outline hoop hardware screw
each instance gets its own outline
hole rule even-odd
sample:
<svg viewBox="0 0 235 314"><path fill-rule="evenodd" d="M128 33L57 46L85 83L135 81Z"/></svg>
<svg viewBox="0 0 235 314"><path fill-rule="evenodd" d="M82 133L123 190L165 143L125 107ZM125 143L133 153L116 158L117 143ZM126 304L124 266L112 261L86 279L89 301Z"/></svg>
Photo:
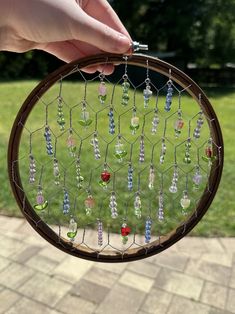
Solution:
<svg viewBox="0 0 235 314"><path fill-rule="evenodd" d="M133 41L131 45L131 48L133 52L139 51L140 50L147 51L148 49L148 45L144 44L140 44L139 42L135 41Z"/></svg>

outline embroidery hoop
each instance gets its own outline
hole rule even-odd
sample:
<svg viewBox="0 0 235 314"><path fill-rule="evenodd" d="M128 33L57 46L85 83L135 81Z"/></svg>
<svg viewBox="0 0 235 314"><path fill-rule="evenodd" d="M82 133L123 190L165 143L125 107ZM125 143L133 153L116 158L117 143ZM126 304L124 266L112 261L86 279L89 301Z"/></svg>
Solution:
<svg viewBox="0 0 235 314"><path fill-rule="evenodd" d="M19 147L24 124L39 99L54 83L76 71L85 67L90 66L104 64L126 64L123 55L109 54L103 54L77 60L64 66L47 76L31 93L27 98L19 111L12 128L8 150L8 169L10 182L14 196L22 212L32 227L45 239L53 245L61 250L74 256L93 261L108 262L127 262L142 259L164 251L182 238L192 230L202 218L208 209L215 195L218 188L222 173L224 152L223 149L223 139L219 123L212 106L204 93L198 85L184 73L175 67L163 61L156 58L140 54L134 54L128 58L128 64L146 68L146 59L148 59L148 65L149 69L168 77L170 71L172 80L178 84L183 88L187 88L187 92L196 100L205 116L210 120L210 126L211 136L213 143L213 148L217 153L217 158L213 163L211 167L207 185L195 209L192 214L184 223L180 225L166 236L162 236L158 239L154 241L136 248L131 248L121 253L117 251L107 250L100 252L91 250L85 246L76 246L53 231L37 214L29 201L22 185L19 166L16 162L19 158ZM199 104L197 95L201 95L201 99Z"/></svg>

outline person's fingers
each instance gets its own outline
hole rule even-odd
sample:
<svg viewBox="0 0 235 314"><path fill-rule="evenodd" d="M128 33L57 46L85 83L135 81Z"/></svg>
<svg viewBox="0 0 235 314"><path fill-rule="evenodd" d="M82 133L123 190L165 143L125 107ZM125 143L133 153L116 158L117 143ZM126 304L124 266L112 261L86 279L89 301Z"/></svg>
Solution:
<svg viewBox="0 0 235 314"><path fill-rule="evenodd" d="M58 58L66 62L70 62L75 60L76 59L84 57L84 54L72 43L68 41L64 41L66 42L53 42L48 44L44 44L38 45L37 49L39 49L47 52L54 55Z"/></svg>
<svg viewBox="0 0 235 314"><path fill-rule="evenodd" d="M109 75L113 73L114 71L114 65L110 64L105 64L107 65L103 64L105 65L91 66L80 69L84 72L89 73L93 73L97 71L104 74L105 75Z"/></svg>
<svg viewBox="0 0 235 314"><path fill-rule="evenodd" d="M100 50L113 53L123 53L127 52L130 48L131 44L131 39L121 33L116 31L107 25L102 23L90 16L84 12L82 13L78 14L78 18L71 21L71 29L72 37L75 39L81 40L99 48Z"/></svg>
<svg viewBox="0 0 235 314"><path fill-rule="evenodd" d="M89 49L87 52L84 48L88 48L88 44L84 45L81 43L83 50L79 49L77 45L79 44L77 43L71 42L67 41L69 42L58 42L42 45L37 45L37 47L36 48L47 52L54 55L58 58L66 62L70 62L83 57L91 55ZM114 70L114 65L110 64L106 64L102 65L97 65L86 67L81 70L87 73L93 73L97 71L104 73L106 75L110 75ZM98 52L93 51L94 53L92 54L96 54Z"/></svg>
<svg viewBox="0 0 235 314"><path fill-rule="evenodd" d="M125 35L130 39L132 39L131 38L128 32L111 6L106 0L96 0L95 6L93 0L88 0L83 2L81 3L83 3L82 7L85 12L97 20L107 25L117 31Z"/></svg>

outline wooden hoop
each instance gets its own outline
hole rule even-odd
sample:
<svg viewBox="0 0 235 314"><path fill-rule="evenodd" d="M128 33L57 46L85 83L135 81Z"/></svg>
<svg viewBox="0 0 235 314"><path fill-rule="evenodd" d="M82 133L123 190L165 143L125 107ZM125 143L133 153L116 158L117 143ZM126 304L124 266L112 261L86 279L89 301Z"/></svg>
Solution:
<svg viewBox="0 0 235 314"><path fill-rule="evenodd" d="M8 150L8 168L9 178L14 196L23 214L34 229L46 240L56 247L69 254L88 260L104 262L127 262L141 259L158 253L168 248L189 233L205 214L209 207L217 191L222 174L224 153L223 148L223 139L219 123L211 104L202 90L194 81L181 71L175 67L165 62L155 58L139 54L134 54L128 58L128 64L146 68L146 56L148 60L149 69L169 77L169 70L173 79L181 86L187 89L188 93L198 102L198 95L201 94L201 104L203 113L211 120L211 134L213 142L217 147L220 155L212 165L208 182L210 189L206 188L198 204L196 211L189 218L186 224L180 226L166 237L161 237L161 243L158 241L152 242L140 248L130 249L128 253L122 254L117 252L107 251L98 254L84 247L79 246L75 247L69 242L59 237L48 225L43 222L33 209L24 192L21 181L18 164L14 166L14 181L12 174L12 166L14 161L18 160L19 150L19 145L23 129L24 123L40 97L56 82L76 69L81 69L88 66L101 64L116 63L124 63L122 55L108 54L103 54L77 60L64 66L47 76L31 93L27 98L19 111L12 128Z"/></svg>

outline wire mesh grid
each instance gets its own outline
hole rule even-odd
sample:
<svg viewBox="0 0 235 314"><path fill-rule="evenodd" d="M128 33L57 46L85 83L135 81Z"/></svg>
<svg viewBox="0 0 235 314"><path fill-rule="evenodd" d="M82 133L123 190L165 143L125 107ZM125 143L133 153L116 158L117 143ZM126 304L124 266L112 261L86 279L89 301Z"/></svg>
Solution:
<svg viewBox="0 0 235 314"><path fill-rule="evenodd" d="M205 105L205 96L199 88L195 90L195 83L189 79L186 84L174 75L175 68L165 63L165 70L161 71L156 65L148 62L163 62L146 56L136 56L138 62L133 62L134 55L129 58L118 56L119 63L113 75L107 77L102 73L92 76L83 74L80 69L83 65L76 62L41 84L26 101L16 120L10 142L9 155L10 178L16 197L25 216L41 235L50 234L49 241L68 252L81 257L104 261L110 257L114 261L128 260L131 255L145 257L163 250L183 236L196 224L208 207L214 196L219 180L223 162L222 139L216 116ZM100 63L114 62L111 57L101 57ZM169 239L175 239L169 245ZM97 62L88 60L90 64Z"/></svg>

